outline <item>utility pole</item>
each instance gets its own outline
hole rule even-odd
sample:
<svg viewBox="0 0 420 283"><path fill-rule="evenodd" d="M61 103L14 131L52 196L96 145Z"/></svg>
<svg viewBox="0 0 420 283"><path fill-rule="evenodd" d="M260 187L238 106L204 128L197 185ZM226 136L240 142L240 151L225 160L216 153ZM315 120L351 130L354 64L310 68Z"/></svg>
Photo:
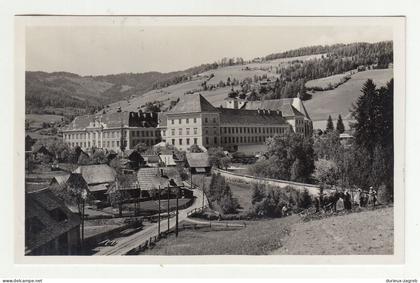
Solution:
<svg viewBox="0 0 420 283"><path fill-rule="evenodd" d="M140 217L141 213L141 198L142 194L141 187L138 181L136 181L136 185L138 186L139 190L139 197L138 201L139 199L138 206L138 214Z"/></svg>
<svg viewBox="0 0 420 283"><path fill-rule="evenodd" d="M175 188L177 189L176 194L176 227L175 234L177 238L178 236L178 214L179 208L178 208L179 192L180 188L179 187Z"/></svg>
<svg viewBox="0 0 420 283"><path fill-rule="evenodd" d="M168 196L167 203L168 201L167 206L167 227L168 229L167 230L169 234L170 226L170 187L168 182L167 190Z"/></svg>
<svg viewBox="0 0 420 283"><path fill-rule="evenodd" d="M160 201L161 197L160 195L161 193L160 186L159 184L158 191L158 235L160 238L160 223L161 225L160 221L161 219L160 220L161 210L161 199Z"/></svg>
<svg viewBox="0 0 420 283"><path fill-rule="evenodd" d="M85 204L87 196L87 192L84 188L82 192L81 191L82 207L82 216L81 214L82 222L81 220L82 228L82 233L81 237L82 241L81 242L82 252L84 252L84 226L85 208Z"/></svg>
<svg viewBox="0 0 420 283"><path fill-rule="evenodd" d="M204 185L204 176L203 174L202 183L202 195L203 193L202 201L202 210L204 210L204 201L205 203L204 198L205 198Z"/></svg>

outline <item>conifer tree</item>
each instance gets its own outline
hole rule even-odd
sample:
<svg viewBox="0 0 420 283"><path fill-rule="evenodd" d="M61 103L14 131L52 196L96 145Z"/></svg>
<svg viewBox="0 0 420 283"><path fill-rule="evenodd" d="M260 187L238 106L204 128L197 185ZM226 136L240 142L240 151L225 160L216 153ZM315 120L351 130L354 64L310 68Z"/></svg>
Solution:
<svg viewBox="0 0 420 283"><path fill-rule="evenodd" d="M334 129L334 127L333 122L330 114L327 121L326 131L328 131L326 132L333 131Z"/></svg>
<svg viewBox="0 0 420 283"><path fill-rule="evenodd" d="M344 127L343 121L341 115L339 115L338 118L337 122L336 127L337 132L341 134L342 133L345 131L345 125Z"/></svg>

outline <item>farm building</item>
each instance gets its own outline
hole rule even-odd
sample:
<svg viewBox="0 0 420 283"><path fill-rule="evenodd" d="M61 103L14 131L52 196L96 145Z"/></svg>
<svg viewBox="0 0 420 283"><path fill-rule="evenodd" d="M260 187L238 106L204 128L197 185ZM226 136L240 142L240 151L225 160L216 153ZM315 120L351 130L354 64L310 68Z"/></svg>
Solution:
<svg viewBox="0 0 420 283"><path fill-rule="evenodd" d="M206 152L202 152L204 153L187 153L186 156L187 161L187 165L190 169L192 174L209 174L211 170L208 153Z"/></svg>
<svg viewBox="0 0 420 283"><path fill-rule="evenodd" d="M25 255L73 255L78 253L80 245L80 220L79 216L73 213L48 189L45 189L34 192L26 193L25 200Z"/></svg>
<svg viewBox="0 0 420 283"><path fill-rule="evenodd" d="M172 190L169 188L177 187L182 187L180 195L188 198L192 197L192 191L189 190L183 187L183 183L178 171L172 167L166 167L164 168L139 168L137 175L138 183L141 189L148 191L150 196L153 198L157 197L158 190L160 187L162 196L167 194L168 187L171 191L171 199L176 197L174 190Z"/></svg>
<svg viewBox="0 0 420 283"><path fill-rule="evenodd" d="M95 165L83 165L78 167L73 173L77 173L81 174L81 175L88 185L91 195L97 200L105 202L107 201L107 197L106 193L111 185L115 182L116 178L116 173L113 168L106 164L99 164Z"/></svg>

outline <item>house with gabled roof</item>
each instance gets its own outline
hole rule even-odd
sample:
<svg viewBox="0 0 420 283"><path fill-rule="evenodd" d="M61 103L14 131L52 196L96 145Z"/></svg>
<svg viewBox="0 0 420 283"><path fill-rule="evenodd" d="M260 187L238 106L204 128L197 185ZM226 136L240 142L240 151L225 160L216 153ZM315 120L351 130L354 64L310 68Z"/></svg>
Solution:
<svg viewBox="0 0 420 283"><path fill-rule="evenodd" d="M74 255L79 253L80 243L80 217L69 210L63 202L48 189L44 189L33 192L26 193L25 198L25 255Z"/></svg>
<svg viewBox="0 0 420 283"><path fill-rule="evenodd" d="M81 175L88 185L90 192L94 199L106 202L107 201L107 197L106 193L111 185L116 181L116 177L117 173L113 168L106 164L97 164L93 165L82 165L72 172L77 173L81 174Z"/></svg>

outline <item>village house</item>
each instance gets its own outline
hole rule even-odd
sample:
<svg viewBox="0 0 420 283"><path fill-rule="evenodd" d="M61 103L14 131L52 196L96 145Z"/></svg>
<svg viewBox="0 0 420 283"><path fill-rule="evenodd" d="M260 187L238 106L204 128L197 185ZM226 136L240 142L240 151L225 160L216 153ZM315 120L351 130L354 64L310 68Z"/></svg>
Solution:
<svg viewBox="0 0 420 283"><path fill-rule="evenodd" d="M187 159L186 167L190 168L190 172L193 174L209 174L211 170L211 166L209 161L209 157L207 152L198 153L194 153L188 152L186 155L186 161Z"/></svg>
<svg viewBox="0 0 420 283"><path fill-rule="evenodd" d="M26 193L25 198L25 255L73 255L79 253L80 243L80 217L69 210L63 202L48 189L44 189L34 192Z"/></svg>
<svg viewBox="0 0 420 283"><path fill-rule="evenodd" d="M79 173L87 183L90 193L93 198L102 202L108 202L108 197L106 193L110 187L110 186L114 184L116 180L116 172L113 168L106 164L97 164L93 165L83 165L78 167L73 173Z"/></svg>

